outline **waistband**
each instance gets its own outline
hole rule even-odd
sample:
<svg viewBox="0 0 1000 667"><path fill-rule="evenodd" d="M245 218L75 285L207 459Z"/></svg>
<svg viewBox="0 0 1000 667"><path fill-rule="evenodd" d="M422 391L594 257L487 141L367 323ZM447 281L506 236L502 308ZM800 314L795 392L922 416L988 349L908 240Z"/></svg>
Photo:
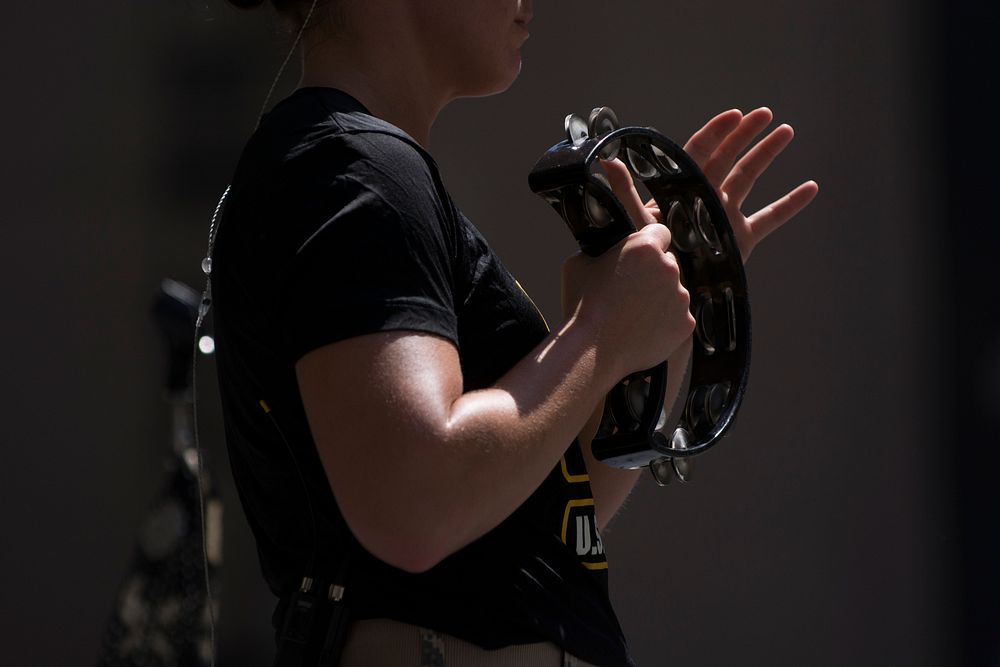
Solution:
<svg viewBox="0 0 1000 667"><path fill-rule="evenodd" d="M446 634L404 623L386 619L371 619L354 622L350 626L340 663L340 667L597 667L565 652L561 647L549 642L509 646L501 649L489 650Z"/></svg>

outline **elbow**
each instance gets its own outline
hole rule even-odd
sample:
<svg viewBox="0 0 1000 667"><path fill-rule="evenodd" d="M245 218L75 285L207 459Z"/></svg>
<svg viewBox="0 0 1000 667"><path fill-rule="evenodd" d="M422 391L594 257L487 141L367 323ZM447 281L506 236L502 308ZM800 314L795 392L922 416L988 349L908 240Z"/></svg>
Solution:
<svg viewBox="0 0 1000 667"><path fill-rule="evenodd" d="M392 552L386 552L382 560L391 566L411 574L420 574L429 571L444 559L444 555L439 555L431 551L418 549L404 549Z"/></svg>
<svg viewBox="0 0 1000 667"><path fill-rule="evenodd" d="M433 568L455 550L454 546L437 536L438 531L431 529L420 529L416 521L404 526L394 522L352 521L348 518L348 525L361 546L376 558L393 567L411 574L420 574ZM405 515L399 518L406 520Z"/></svg>
<svg viewBox="0 0 1000 667"><path fill-rule="evenodd" d="M390 465L336 466L328 476L335 500L349 528L362 547L379 560L402 571L417 574L431 569L467 542L469 508L457 500L452 485L444 483L427 468L426 461L414 461L413 456L394 456Z"/></svg>
<svg viewBox="0 0 1000 667"><path fill-rule="evenodd" d="M359 537L359 542L373 555L380 560L393 567L411 574L421 574L433 568L446 557L444 553L423 542L413 542L396 539L377 544L373 542L369 548Z"/></svg>

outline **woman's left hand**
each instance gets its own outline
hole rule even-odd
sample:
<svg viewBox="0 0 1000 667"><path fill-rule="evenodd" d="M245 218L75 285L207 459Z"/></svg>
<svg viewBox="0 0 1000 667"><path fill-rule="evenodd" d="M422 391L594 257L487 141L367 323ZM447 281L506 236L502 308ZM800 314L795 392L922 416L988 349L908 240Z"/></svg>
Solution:
<svg viewBox="0 0 1000 667"><path fill-rule="evenodd" d="M745 263L757 244L800 212L813 200L819 189L816 181L807 181L772 203L749 216L742 211L743 203L759 177L764 173L773 161L789 144L794 136L792 127L784 123L773 130L740 157L743 152L773 120L773 115L768 108L759 108L745 115L734 109L717 115L691 137L683 148L699 166L720 197ZM638 227L654 222L663 222L662 213L653 199L642 205L626 166L618 160L603 163L611 185Z"/></svg>

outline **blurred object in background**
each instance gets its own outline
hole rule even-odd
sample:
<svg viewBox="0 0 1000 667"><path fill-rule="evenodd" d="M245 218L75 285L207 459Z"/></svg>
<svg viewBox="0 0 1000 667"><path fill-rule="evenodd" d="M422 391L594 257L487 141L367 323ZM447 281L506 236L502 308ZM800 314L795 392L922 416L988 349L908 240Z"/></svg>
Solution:
<svg viewBox="0 0 1000 667"><path fill-rule="evenodd" d="M199 341L194 341L199 295L188 286L170 279L163 281L153 306L153 316L167 346L166 399L172 413L172 451L167 462L167 480L160 495L152 504L140 528L130 567L120 588L115 609L105 631L98 664L155 667L210 665L213 647L210 615L207 603L206 566L213 596L217 600L222 556L222 503L199 457L193 421L192 372L196 345L202 355L214 352L213 337L200 333ZM205 549L203 553L200 483L204 492L205 516Z"/></svg>

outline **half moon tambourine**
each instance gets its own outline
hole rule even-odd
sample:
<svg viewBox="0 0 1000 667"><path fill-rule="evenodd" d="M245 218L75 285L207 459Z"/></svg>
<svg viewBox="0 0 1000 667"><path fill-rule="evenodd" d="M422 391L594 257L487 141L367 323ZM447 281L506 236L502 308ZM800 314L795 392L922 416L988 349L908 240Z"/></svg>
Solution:
<svg viewBox="0 0 1000 667"><path fill-rule="evenodd" d="M649 467L658 483L666 485L675 474L682 482L690 480L690 459L718 442L732 424L746 391L750 363L751 329L748 289L741 256L727 217L713 186L683 149L652 128L620 127L613 110L604 107L593 110L588 119L570 114L565 121L567 139L548 149L529 174L529 188L548 202L564 219L584 253L597 257L636 230L626 210L614 194L600 167L600 160L620 159L628 168L635 182L643 184L663 213L663 220L672 232L671 250L678 259L684 284L691 297L691 312L696 321L693 350L678 402L666 405L667 363L624 377L606 397L603 418L591 445L595 459L619 468Z"/></svg>

